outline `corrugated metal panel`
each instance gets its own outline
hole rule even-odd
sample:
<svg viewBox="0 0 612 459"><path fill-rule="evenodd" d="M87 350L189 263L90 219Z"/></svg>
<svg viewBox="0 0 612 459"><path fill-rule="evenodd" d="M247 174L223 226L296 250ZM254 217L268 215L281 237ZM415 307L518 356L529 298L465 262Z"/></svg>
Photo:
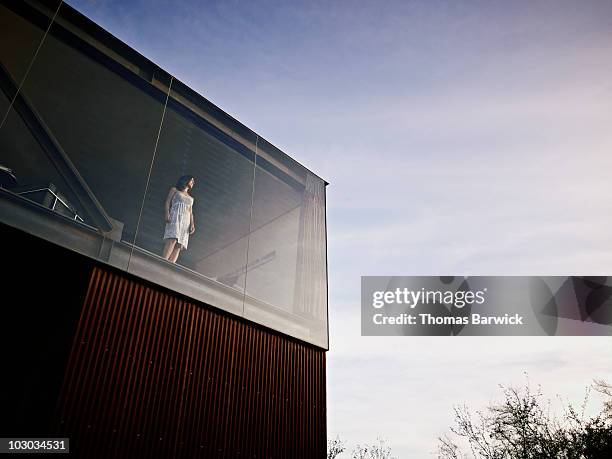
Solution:
<svg viewBox="0 0 612 459"><path fill-rule="evenodd" d="M217 312L205 306L197 305L119 274L96 267L93 271L69 361L58 407L59 433L71 437L71 446L81 457L135 457L308 458L325 457L326 444L325 381L325 352L311 346Z"/></svg>

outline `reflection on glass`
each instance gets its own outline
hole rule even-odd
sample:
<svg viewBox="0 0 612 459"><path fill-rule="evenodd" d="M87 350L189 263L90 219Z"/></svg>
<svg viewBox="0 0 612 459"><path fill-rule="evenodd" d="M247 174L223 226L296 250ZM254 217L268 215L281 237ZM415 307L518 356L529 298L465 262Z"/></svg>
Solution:
<svg viewBox="0 0 612 459"><path fill-rule="evenodd" d="M325 185L323 181L295 163L277 160L272 147L260 141L266 149L258 150L254 189L253 214L249 245L245 308L245 316L257 321L323 346L327 346L326 262L325 247Z"/></svg>
<svg viewBox="0 0 612 459"><path fill-rule="evenodd" d="M2 151L2 163L6 165L2 172L2 201L4 221L29 232L36 228L39 235L45 237L51 225L58 229L59 242L70 247L71 243L69 230L77 223L85 233L91 233L93 219L83 204L77 193L55 165L54 161L61 162L61 154L50 144L44 142L48 133L31 118L31 112L19 103L8 113L3 127L0 131L0 147ZM0 100L6 101L5 95L0 95ZM43 218L46 224L41 225Z"/></svg>
<svg viewBox="0 0 612 459"><path fill-rule="evenodd" d="M166 94L104 53L104 48L64 27L63 5L23 83L13 108L13 125L20 122L26 129L16 130L6 125L2 133L4 142L12 142L14 146L7 147L4 157L10 159L10 167L19 179L20 187L15 190L21 196L48 207L47 202L53 201L53 210L72 220L72 225L45 223L41 213L38 225L30 227L30 232L125 269L136 231L140 209L162 115ZM25 141L38 147L24 147Z"/></svg>
<svg viewBox="0 0 612 459"><path fill-rule="evenodd" d="M0 98L0 122L6 119L10 102L14 97L19 86L22 82L49 25L60 2L49 2L48 9L40 5L36 7L23 0L3 1L0 5L0 73L0 81L2 93L5 97Z"/></svg>
<svg viewBox="0 0 612 459"><path fill-rule="evenodd" d="M153 279L169 287L219 307L242 313L242 295L244 287L255 152L250 147L249 139L242 139L232 132L225 132L206 119L210 115L197 106L188 107L171 96L168 102L145 200L136 243L137 248L130 263L130 271ZM173 267L165 263L145 266L140 258L145 254L176 263Z"/></svg>

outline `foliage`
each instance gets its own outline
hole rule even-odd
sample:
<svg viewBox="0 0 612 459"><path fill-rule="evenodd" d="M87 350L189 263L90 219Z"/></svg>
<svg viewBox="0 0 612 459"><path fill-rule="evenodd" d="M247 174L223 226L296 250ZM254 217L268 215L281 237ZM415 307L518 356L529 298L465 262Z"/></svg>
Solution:
<svg viewBox="0 0 612 459"><path fill-rule="evenodd" d="M603 411L594 417L586 418L584 413L589 396L589 391L579 413L572 405L566 405L564 415L559 419L550 413L550 402L544 408L541 403L542 393L540 389L534 393L528 385L522 390L502 387L505 400L500 404L489 406L485 412L477 411L474 416L466 405L455 407L455 426L451 430L455 437L463 438L469 445L472 457L479 459L533 459L548 458L571 459L612 458L612 386L598 380L593 388L610 399L605 402ZM469 457L449 435L440 438L438 457L445 459L456 459Z"/></svg>
<svg viewBox="0 0 612 459"><path fill-rule="evenodd" d="M377 443L370 445L356 445L356 446L352 453L352 459L394 459L391 455L391 448L387 446L385 440L377 437Z"/></svg>
<svg viewBox="0 0 612 459"><path fill-rule="evenodd" d="M340 454L345 451L345 444L338 436L334 439L328 440L327 445L327 459L334 459Z"/></svg>
<svg viewBox="0 0 612 459"><path fill-rule="evenodd" d="M598 392L609 398L604 403L604 414L610 418L612 418L612 385L607 383L602 380L594 380L594 389Z"/></svg>
<svg viewBox="0 0 612 459"><path fill-rule="evenodd" d="M376 443L369 445L356 445L352 452L352 459L394 459L391 455L391 448L387 446L385 440L378 438ZM334 459L346 450L345 443L338 436L332 440L328 440L327 455L327 459Z"/></svg>

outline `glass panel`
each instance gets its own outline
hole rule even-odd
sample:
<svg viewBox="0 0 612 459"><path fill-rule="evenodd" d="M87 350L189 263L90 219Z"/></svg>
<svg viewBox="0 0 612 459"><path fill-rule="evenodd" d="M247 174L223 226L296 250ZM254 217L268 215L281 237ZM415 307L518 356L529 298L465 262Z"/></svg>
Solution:
<svg viewBox="0 0 612 459"><path fill-rule="evenodd" d="M46 31L61 1L48 2L48 9L41 6L33 7L29 2L21 0L4 0L0 5L0 78L2 94L5 97L0 97L0 124L6 118L8 107L31 64L37 50L41 44Z"/></svg>
<svg viewBox="0 0 612 459"><path fill-rule="evenodd" d="M254 189L253 212L249 245L245 306L245 317L283 332L325 348L327 347L327 299L325 231L325 182L317 177L260 138L258 144Z"/></svg>
<svg viewBox="0 0 612 459"><path fill-rule="evenodd" d="M190 96L190 91L175 80L165 114L138 233L129 271L217 307L242 315L243 295L246 270L246 258L253 186L255 135L248 132L238 132L221 119L201 100L195 101ZM193 188L183 192L190 176L194 178ZM190 235L191 211L196 231ZM179 185L180 178L185 176L186 180Z"/></svg>
<svg viewBox="0 0 612 459"><path fill-rule="evenodd" d="M127 68L117 55L113 55L93 38L66 22L63 14L74 14L70 7L63 5L30 70L0 135L3 158L14 172L20 183L4 196L13 207L10 213L5 215L12 225L123 269L127 268L165 102L168 84L154 74L145 79L132 68Z"/></svg>

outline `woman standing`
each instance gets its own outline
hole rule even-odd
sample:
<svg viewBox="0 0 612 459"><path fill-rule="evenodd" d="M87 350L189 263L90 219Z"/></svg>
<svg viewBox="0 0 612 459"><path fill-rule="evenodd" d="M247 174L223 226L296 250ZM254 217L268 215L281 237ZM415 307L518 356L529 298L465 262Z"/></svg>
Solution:
<svg viewBox="0 0 612 459"><path fill-rule="evenodd" d="M163 238L165 242L163 253L164 258L175 264L181 251L187 249L189 236L195 232L195 225L192 210L194 199L189 193L195 184L194 176L186 175L179 178L175 186L170 189L165 204L165 220L166 224Z"/></svg>

